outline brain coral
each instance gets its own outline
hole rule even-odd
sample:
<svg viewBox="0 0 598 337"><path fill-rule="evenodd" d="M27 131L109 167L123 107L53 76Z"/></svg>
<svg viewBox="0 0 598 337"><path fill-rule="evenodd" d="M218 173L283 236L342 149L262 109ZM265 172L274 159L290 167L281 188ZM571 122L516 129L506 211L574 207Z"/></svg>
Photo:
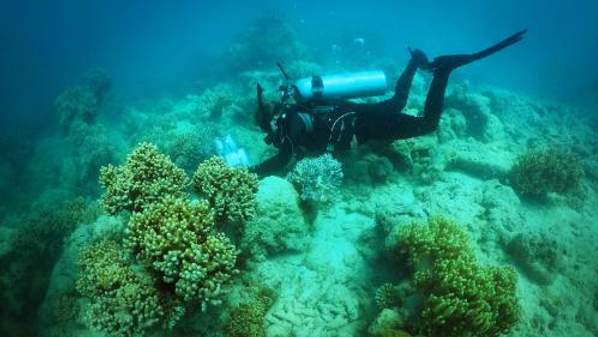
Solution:
<svg viewBox="0 0 598 337"><path fill-rule="evenodd" d="M215 219L217 224L232 223L244 223L252 218L255 214L256 201L255 197L258 187L258 180L257 175L250 173L244 168L229 168L221 157L212 157L199 165L193 177L192 184L195 192L206 199L215 212Z"/></svg>
<svg viewBox="0 0 598 337"><path fill-rule="evenodd" d="M126 163L122 166L117 167L110 165L102 167L100 171L100 183L105 189L102 199L103 206L108 213L113 215L125 210L133 212L139 212L149 205L158 201L167 195L176 196L181 196L188 184L188 179L183 170L176 167L169 157L159 152L156 146L150 143L140 143L128 157Z"/></svg>
<svg viewBox="0 0 598 337"><path fill-rule="evenodd" d="M422 308L413 330L425 336L445 336L449 337L466 336L495 336L508 332L519 319L520 309L515 293L516 283L516 272L510 267L483 267L477 264L466 233L454 223L441 218L433 219L426 225L413 224L403 228L399 235L399 245L408 258L409 264L414 270L412 281L417 292L421 294Z"/></svg>
<svg viewBox="0 0 598 337"><path fill-rule="evenodd" d="M262 179L256 196L257 200L257 216L247 223L241 243L241 247L255 257L261 259L268 255L289 251L300 251L309 243L310 233L309 225L304 218L299 205L299 196L291 184L287 180L277 177L271 176Z"/></svg>
<svg viewBox="0 0 598 337"><path fill-rule="evenodd" d="M218 304L222 285L229 281L236 272L235 266L237 255L236 248L225 235L214 231L213 215L206 201L192 203L185 199L167 196L161 202L153 204L143 211L132 215L129 224L128 244L139 259L156 272L164 283L172 285L176 295L186 301L196 300L201 302L202 308L211 303Z"/></svg>

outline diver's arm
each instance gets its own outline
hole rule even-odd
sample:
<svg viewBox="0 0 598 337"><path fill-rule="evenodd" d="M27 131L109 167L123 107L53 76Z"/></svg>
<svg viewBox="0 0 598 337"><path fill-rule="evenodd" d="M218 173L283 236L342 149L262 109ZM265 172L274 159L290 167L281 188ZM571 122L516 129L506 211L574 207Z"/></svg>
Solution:
<svg viewBox="0 0 598 337"><path fill-rule="evenodd" d="M283 137L280 141L278 154L255 166L250 169L258 174L258 175L263 176L274 173L284 168L284 166L288 164L291 158L295 153L294 144L299 142L299 141L304 135L306 126L298 113L291 113L283 123L285 128L282 132Z"/></svg>
<svg viewBox="0 0 598 337"><path fill-rule="evenodd" d="M270 119L271 121L273 115L272 106L265 102L263 95L263 88L258 82L256 85L257 109L255 114L255 118L257 123L264 132L268 133L272 131L270 124Z"/></svg>
<svg viewBox="0 0 598 337"><path fill-rule="evenodd" d="M250 171L254 172L260 176L266 176L282 170L286 164L291 160L292 152L289 145L281 148L278 154L269 158L261 163L250 168Z"/></svg>

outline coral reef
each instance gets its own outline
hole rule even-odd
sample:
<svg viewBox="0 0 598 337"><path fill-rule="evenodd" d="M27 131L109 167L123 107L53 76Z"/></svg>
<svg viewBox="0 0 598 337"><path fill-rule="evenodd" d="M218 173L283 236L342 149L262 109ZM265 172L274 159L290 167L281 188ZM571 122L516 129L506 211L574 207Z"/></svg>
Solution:
<svg viewBox="0 0 598 337"><path fill-rule="evenodd" d="M396 141L392 143L391 148L387 154L395 166L401 170L406 171L423 183L428 184L436 180L440 173L442 168L436 156L438 142L436 136L424 136L419 138Z"/></svg>
<svg viewBox="0 0 598 337"><path fill-rule="evenodd" d="M375 300L377 305L379 309L392 308L397 304L397 295L395 289L395 285L391 283L386 283L376 289L375 296Z"/></svg>
<svg viewBox="0 0 598 337"><path fill-rule="evenodd" d="M404 320L401 315L401 314L391 309L383 309L377 317L375 321L371 324L368 330L369 334L373 337L410 337L411 335L405 331L400 328L404 324Z"/></svg>
<svg viewBox="0 0 598 337"><path fill-rule="evenodd" d="M265 337L266 335L264 325L266 312L273 302L273 298L263 293L250 298L239 304L235 305L233 309L229 313L229 317L224 328L227 337Z"/></svg>
<svg viewBox="0 0 598 337"><path fill-rule="evenodd" d="M101 71L93 71L87 75L85 79L81 85L75 86L67 90L57 97L55 104L55 108L60 116L60 123L64 130L70 129L71 125L78 122L88 124L92 122L96 119L100 109L111 86L111 81L105 72Z"/></svg>
<svg viewBox="0 0 598 337"><path fill-rule="evenodd" d="M196 128L168 133L168 136L164 139L162 147L176 165L184 170L189 174L193 174L194 171L201 162L208 159L217 153L214 141L216 134L215 128L205 124L202 128Z"/></svg>
<svg viewBox="0 0 598 337"><path fill-rule="evenodd" d="M208 120L217 120L221 118L226 110L233 108L237 99L237 95L235 95L231 86L226 84L219 84L215 86L207 89L199 96L197 103L199 108L199 115Z"/></svg>
<svg viewBox="0 0 598 337"><path fill-rule="evenodd" d="M393 164L387 157L380 155L376 153L372 153L373 149L365 146L363 148L357 149L350 154L342 158L342 163L350 163L350 165L344 165L344 172L347 182L358 184L381 184L387 182L390 177L395 171Z"/></svg>
<svg viewBox="0 0 598 337"><path fill-rule="evenodd" d="M297 188L303 201L314 203L325 203L331 201L342 183L343 177L342 165L328 153L316 158L307 158L303 159L297 163L291 172L287 175L287 179Z"/></svg>
<svg viewBox="0 0 598 337"><path fill-rule="evenodd" d="M221 157L212 157L199 165L192 179L192 185L195 192L206 199L215 212L215 220L218 225L228 224L242 224L251 219L255 214L256 201L255 200L255 194L258 188L258 182L257 175L250 173L244 168L229 168Z"/></svg>
<svg viewBox="0 0 598 337"><path fill-rule="evenodd" d="M505 131L502 123L492 112L492 100L484 95L480 93L470 91L467 84L465 83L454 86L452 93L446 97L446 108L452 108L461 112L465 118L466 124L466 133L477 140L484 142L490 142L495 140L504 139ZM455 124L458 130L461 128L459 124Z"/></svg>
<svg viewBox="0 0 598 337"><path fill-rule="evenodd" d="M10 322L20 329L26 329L33 328L32 323L36 318L36 309L43 301L49 284L53 266L61 254L64 241L76 227L80 223L87 221L97 215L87 204L83 198L79 198L60 203L56 200L45 200L33 204L30 213L14 219L15 223L1 224L14 228L4 242L0 256L0 299L2 306L0 313L0 322ZM4 335L5 326L0 323L0 334Z"/></svg>
<svg viewBox="0 0 598 337"><path fill-rule="evenodd" d="M189 182L184 171L176 167L169 157L160 153L155 145L148 143L140 143L128 157L126 163L122 166L117 167L110 165L101 168L100 175L100 183L105 189L102 199L102 203L106 211L110 214L116 214L122 211L139 212L145 207L159 201L165 196L170 195L176 197L182 195Z"/></svg>
<svg viewBox="0 0 598 337"><path fill-rule="evenodd" d="M160 202L147 207L144 211L132 215L129 222L128 244L137 257L159 275L161 281L174 287L174 293L184 301L197 301L201 303L201 307L205 308L208 304L218 304L223 284L229 281L236 272L235 266L237 254L235 247L225 235L214 231L213 215L206 202L192 203L188 200L167 196Z"/></svg>
<svg viewBox="0 0 598 337"><path fill-rule="evenodd" d="M534 148L520 155L515 161L510 173L510 178L513 188L523 196L535 199L542 199L546 197L549 192L563 193L577 187L583 175L583 170L582 165L578 158L570 152L557 148Z"/></svg>
<svg viewBox="0 0 598 337"><path fill-rule="evenodd" d="M115 242L106 240L95 243L82 252L79 263L81 270L80 277L77 281L77 290L84 296L90 299L91 303L84 317L85 321L92 327L113 336L143 336L145 330L150 330L166 319L168 307L157 291L150 276L133 269L125 254L122 247Z"/></svg>
<svg viewBox="0 0 598 337"><path fill-rule="evenodd" d="M264 259L267 255L293 251L301 251L308 244L309 234L309 227L304 218L299 205L299 196L291 184L282 178L271 176L260 181L259 188L256 195L257 205L256 217L247 223L241 242L241 247L245 252L249 252L253 258Z"/></svg>
<svg viewBox="0 0 598 337"><path fill-rule="evenodd" d="M247 30L238 35L234 42L229 49L228 57L232 67L237 70L252 70L267 67L273 67L278 61L288 61L300 59L305 60L306 53L306 49L299 41L295 32L284 16L277 13L266 13L253 21Z"/></svg>
<svg viewBox="0 0 598 337"><path fill-rule="evenodd" d="M530 233L519 233L508 239L503 239L505 248L508 254L513 258L524 274L534 282L540 285L548 285L552 283L559 272L563 268L564 262L567 256L567 252L556 238L550 238L548 234Z"/></svg>
<svg viewBox="0 0 598 337"><path fill-rule="evenodd" d="M399 245L408 258L409 264L414 270L412 281L416 290L421 294L422 308L412 329L426 336L496 336L509 331L519 319L520 309L515 293L516 275L512 268L490 267L482 267L476 262L467 234L454 223L442 218L434 218L426 225L418 225L414 224L404 227L399 234Z"/></svg>

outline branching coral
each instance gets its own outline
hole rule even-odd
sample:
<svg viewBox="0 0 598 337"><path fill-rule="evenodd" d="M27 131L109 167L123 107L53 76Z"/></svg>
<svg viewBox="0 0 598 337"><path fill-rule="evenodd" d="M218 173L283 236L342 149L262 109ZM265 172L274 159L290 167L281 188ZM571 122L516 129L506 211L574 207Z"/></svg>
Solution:
<svg viewBox="0 0 598 337"><path fill-rule="evenodd" d="M520 308L515 294L516 274L512 268L490 267L483 267L477 264L466 233L454 223L441 218L431 220L427 225L411 225L404 228L399 235L399 243L407 257L410 265L414 268L413 283L416 289L422 296L422 308L414 330L426 336L496 336L509 331L519 318Z"/></svg>
<svg viewBox="0 0 598 337"><path fill-rule="evenodd" d="M90 299L91 303L85 316L87 323L94 328L107 333L112 336L142 336L145 331L158 325L160 321L167 318L168 307L157 291L149 275L137 272L132 268L121 246L113 241L105 240L94 244L82 252L80 259L81 272L77 284L77 290L84 296Z"/></svg>
<svg viewBox="0 0 598 337"><path fill-rule="evenodd" d="M340 163L329 154L325 154L319 157L303 159L297 163L293 170L288 174L287 178L299 191L302 200L310 202L329 202L333 197L337 189L341 184L343 179L343 171Z"/></svg>
<svg viewBox="0 0 598 337"><path fill-rule="evenodd" d="M527 197L539 199L545 198L548 192L552 192L563 193L576 187L579 183L583 175L583 170L582 165L578 158L572 153L556 148L551 148L547 149L532 149L519 156L511 170L511 182L515 190Z"/></svg>
<svg viewBox="0 0 598 337"><path fill-rule="evenodd" d="M268 309L273 304L273 298L264 292L262 292L256 296L249 296L256 298L251 298L235 306L231 311L225 326L226 337L265 337L266 335L264 327L265 316Z"/></svg>
<svg viewBox="0 0 598 337"><path fill-rule="evenodd" d="M375 296L375 300L377 305L379 309L391 308L397 304L397 294L395 290L395 286L391 283L386 283L376 289Z"/></svg>
<svg viewBox="0 0 598 337"><path fill-rule="evenodd" d="M116 214L124 210L135 212L141 211L146 207L168 195L175 196L181 196L188 183L188 179L183 171L175 166L168 156L161 154L155 146L149 143L141 143L128 157L125 165L118 167L111 165L100 168L100 183L106 190L102 197L102 203L107 212L111 214Z"/></svg>
<svg viewBox="0 0 598 337"><path fill-rule="evenodd" d="M186 302L193 300L200 301L203 309L209 303L218 303L218 298L221 293L221 287L236 273L235 266L237 254L235 247L225 235L214 231L213 215L210 210L207 202L192 203L184 199L167 196L159 203L153 204L143 211L132 215L129 224L129 234L128 241L129 245L140 260L160 275L162 282L173 285L175 294Z"/></svg>
<svg viewBox="0 0 598 337"><path fill-rule="evenodd" d="M199 165L193 177L192 184L195 192L206 199L215 212L215 219L217 224L234 223L232 224L244 223L252 218L255 214L256 203L255 194L258 188L258 180L256 175L248 172L245 168L229 168L221 157L213 157Z"/></svg>

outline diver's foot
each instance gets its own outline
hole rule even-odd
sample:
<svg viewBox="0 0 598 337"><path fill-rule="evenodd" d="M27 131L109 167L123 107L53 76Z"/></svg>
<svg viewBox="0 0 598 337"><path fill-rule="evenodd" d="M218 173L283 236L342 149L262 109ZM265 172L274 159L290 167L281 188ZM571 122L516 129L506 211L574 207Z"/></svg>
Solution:
<svg viewBox="0 0 598 337"><path fill-rule="evenodd" d="M426 54L421 50L416 48L414 49L410 47L408 49L411 56L411 59L415 64L418 68L427 69L428 69L430 63Z"/></svg>
<svg viewBox="0 0 598 337"><path fill-rule="evenodd" d="M428 67L430 70L435 72L450 71L470 63L476 60L475 54L461 54L457 55L448 55L436 57L432 62L430 62Z"/></svg>

